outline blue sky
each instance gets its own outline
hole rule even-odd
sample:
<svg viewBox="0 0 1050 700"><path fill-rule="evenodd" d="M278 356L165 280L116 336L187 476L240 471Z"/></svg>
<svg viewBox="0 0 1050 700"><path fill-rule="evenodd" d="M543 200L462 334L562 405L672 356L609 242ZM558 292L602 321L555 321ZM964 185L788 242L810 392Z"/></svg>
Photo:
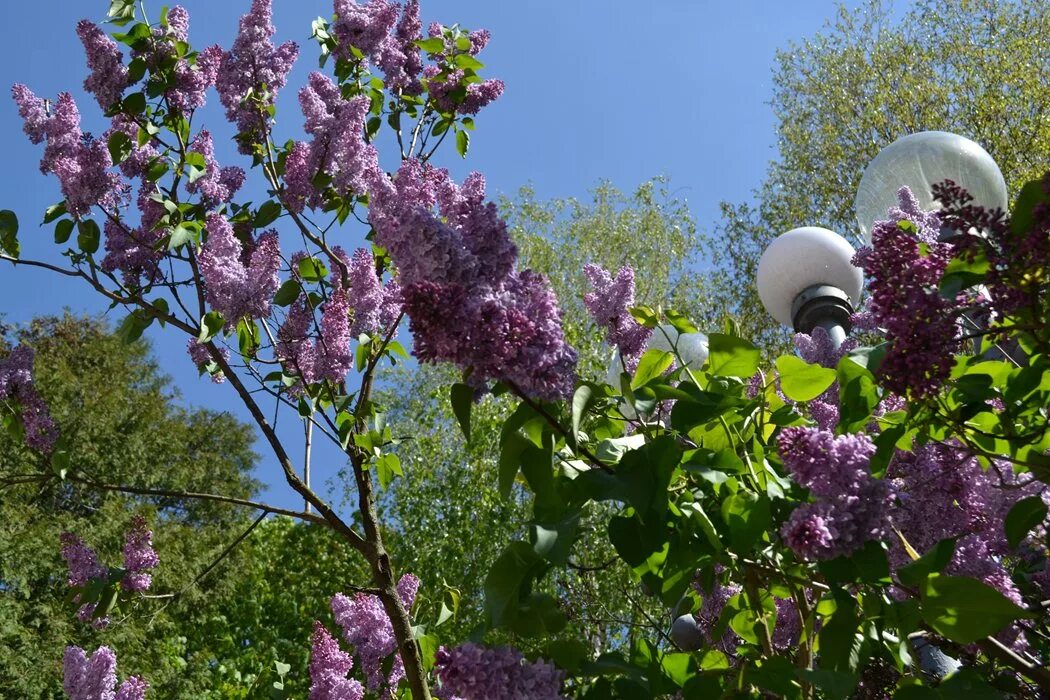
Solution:
<svg viewBox="0 0 1050 700"><path fill-rule="evenodd" d="M487 76L503 78L508 86L504 97L481 113L467 161L447 149L438 160L459 178L474 169L485 173L491 194L510 193L530 182L540 197L584 197L600 178L628 190L650 177L665 174L688 203L701 228L714 223L720 200L745 201L775 154L775 121L768 104L775 50L816 33L835 13L838 4L825 0L712 2L692 0L518 0L423 0L424 25L432 20L491 30L494 39L482 55ZM79 18L103 19L107 0L37 0L31 3L7 2L0 6L0 86L22 81L41 96L53 97L61 90L73 91L84 116L83 129L99 134L106 128L95 104L80 88L87 71L74 27ZM59 261L50 230L35 227L45 207L61 199L56 182L39 174L40 148L27 143L13 102L0 100L0 133L4 134L5 162L0 174L0 207L16 210L22 224L23 257ZM13 323L66 308L79 313L103 313L107 308L83 286L40 270L0 266L0 313ZM331 0L274 0L278 41L297 40L302 54L278 103L278 133L284 138L297 137L301 122L294 92L316 65L316 46L309 41L311 19L332 14ZM185 340L150 329L158 358L187 403L231 410L244 418L230 389L200 379L183 351ZM249 0L182 0L191 17L190 40L195 47L231 43ZM222 117L214 91L195 122L208 124L219 145L220 163L244 165L227 142L234 132ZM268 484L266 499L281 505L299 504L260 442L261 465L258 477ZM314 463L318 486L339 467L335 455L323 451ZM280 429L294 444L298 431L290 415ZM349 246L358 241L362 231L348 233ZM155 17L161 4L148 3L147 10Z"/></svg>

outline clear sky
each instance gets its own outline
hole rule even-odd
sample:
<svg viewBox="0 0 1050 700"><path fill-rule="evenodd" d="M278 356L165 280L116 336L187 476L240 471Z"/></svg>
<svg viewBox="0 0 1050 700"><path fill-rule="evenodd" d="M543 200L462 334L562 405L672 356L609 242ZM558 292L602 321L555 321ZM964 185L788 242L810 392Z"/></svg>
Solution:
<svg viewBox="0 0 1050 700"><path fill-rule="evenodd" d="M838 8L828 0L714 2L694 0L422 0L424 20L491 30L493 39L481 57L486 64L485 76L502 78L508 86L504 97L481 113L467 161L448 149L439 161L460 178L471 169L485 173L493 196L531 182L540 197L584 197L600 178L628 190L654 175L670 176L673 187L687 199L701 228L712 225L721 200L742 201L761 181L767 162L775 156L775 121L768 104L775 50L816 33ZM82 110L85 130L100 133L106 128L94 102L80 87L87 72L74 25L82 17L102 21L108 0L37 0L0 3L0 86L22 81L42 97L71 90ZM14 102L0 99L0 131L6 159L0 173L0 208L14 209L20 217L23 256L59 261L51 230L35 227L45 207L61 199L56 182L38 173L41 149L24 138ZM39 270L0 266L0 312L13 324L67 307L75 312L103 313L107 308L82 285ZM277 41L299 41L301 56L278 103L279 135L296 138L302 123L294 92L316 65L317 47L309 39L311 19L332 14L331 0L274 0ZM242 413L231 390L200 378L184 352L184 340L153 328L149 332L164 370L172 377L185 402ZM197 49L217 42L228 48L250 0L182 0L191 17L190 40ZM206 123L218 142L220 163L247 166L228 144L234 130L224 121L214 92L194 123ZM282 505L299 504L260 442L261 466L258 477L268 484L266 499ZM340 467L333 455L324 451L315 462L315 484L319 485ZM292 419L281 430L294 442ZM155 17L161 3L147 2L147 10ZM359 240L363 232L348 233L349 246ZM118 323L125 313L117 310L112 319Z"/></svg>

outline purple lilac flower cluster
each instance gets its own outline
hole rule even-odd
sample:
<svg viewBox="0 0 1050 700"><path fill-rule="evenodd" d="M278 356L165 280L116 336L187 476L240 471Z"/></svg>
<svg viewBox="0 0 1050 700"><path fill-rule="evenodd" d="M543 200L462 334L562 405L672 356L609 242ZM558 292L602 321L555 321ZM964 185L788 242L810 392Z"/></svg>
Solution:
<svg viewBox="0 0 1050 700"><path fill-rule="evenodd" d="M890 220L876 222L872 229L872 245L858 250L852 263L863 269L869 280L870 309L876 324L884 330L889 345L879 373L887 388L902 395L927 396L938 389L951 371L953 354L960 348L956 303L941 296L937 289L944 271L953 254L953 245L936 241L940 221L935 213L922 211L910 190L904 186L898 193L900 207L889 210Z"/></svg>
<svg viewBox="0 0 1050 700"><path fill-rule="evenodd" d="M207 89L216 83L223 52L220 46L214 45L206 48L199 53L194 60L178 56L174 42L188 42L189 30L189 12L181 6L177 5L169 10L167 16L167 29L159 27L154 28L154 56L149 58L151 63L156 62L162 55L169 60L171 56L176 56L172 84L165 93L168 104L174 109L186 114L205 105Z"/></svg>
<svg viewBox="0 0 1050 700"><path fill-rule="evenodd" d="M57 428L44 401L34 387L33 377L34 354L31 348L21 345L12 350L5 358L0 359L0 400L17 403L27 445L32 449L45 453L50 453L58 437Z"/></svg>
<svg viewBox="0 0 1050 700"><path fill-rule="evenodd" d="M120 271L126 285L133 288L159 281L164 276L160 264L165 252L161 243L165 235L165 229L157 224L166 213L162 204L152 198L159 190L153 185L143 181L136 200L140 215L139 227L132 228L122 221L108 220L104 226L106 255L102 262L102 269L108 272Z"/></svg>
<svg viewBox="0 0 1050 700"><path fill-rule="evenodd" d="M123 92L130 82L129 71L123 64L123 55L115 41L111 38L99 27L91 21L84 19L77 24L76 31L85 49L88 65L91 73L84 83L84 89L95 96L101 108L106 111L122 98Z"/></svg>
<svg viewBox="0 0 1050 700"><path fill-rule="evenodd" d="M65 651L63 663L63 689L70 700L144 700L149 684L144 680L134 676L129 677L118 687L116 673L117 659L112 649L103 645L89 656L80 647L68 646Z"/></svg>
<svg viewBox="0 0 1050 700"><path fill-rule="evenodd" d="M1035 273L1050 266L1050 207L1044 202L1036 203L1031 212L1031 225L1027 231L1014 231L1009 216L999 209L989 210L974 204L972 195L950 180L933 186L933 194L944 206L940 213L946 227L962 235L957 239L959 248L972 254L982 249L989 262L988 285L995 310L1001 315L1012 315L1023 307L1038 307L1045 285L1044 276ZM1040 183L1045 196L1050 197L1050 174L1046 174ZM982 236L968 235L973 231L981 232Z"/></svg>
<svg viewBox="0 0 1050 700"><path fill-rule="evenodd" d="M221 213L211 213L206 220L207 237L199 257L199 265L209 303L222 314L228 326L233 328L242 317L260 318L269 315L273 296L279 285L278 271L281 263L277 232L272 230L263 233L248 246L244 246L235 234L231 223Z"/></svg>
<svg viewBox="0 0 1050 700"><path fill-rule="evenodd" d="M419 0L408 0L399 13L399 4L385 0L370 0L364 4L350 0L334 0L336 19L331 30L338 43L337 54L345 60L358 60L351 48L372 59L383 73L387 90L418 96L422 91L422 84L419 78L423 68L420 48L414 43L422 37Z"/></svg>
<svg viewBox="0 0 1050 700"><path fill-rule="evenodd" d="M206 371L207 367L213 360L207 345L199 342L197 338L190 338L187 344L187 351L191 359L201 372ZM222 370L217 370L210 373L213 383L223 383L225 380L225 375ZM230 354L229 350L224 347L218 347L218 350L224 360L229 360Z"/></svg>
<svg viewBox="0 0 1050 700"><path fill-rule="evenodd" d="M70 93L61 93L55 103L53 113L49 113L44 101L23 85L17 83L12 89L12 94L24 123L24 130L32 143L37 144L47 141L40 168L42 172L54 174L59 181L68 212L77 219L81 219L96 205L113 209L127 198L127 185L118 174L109 172L112 160L106 143L82 132L80 128L80 112Z"/></svg>
<svg viewBox="0 0 1050 700"><path fill-rule="evenodd" d="M835 435L827 430L805 427L793 427L783 430L778 439L778 451L786 467L797 483L808 489L816 501L802 505L795 509L780 531L784 541L798 556L808 559L824 560L853 553L869 540L884 539L888 527L892 493L887 482L871 477L869 464L876 448L869 437L862 435Z"/></svg>
<svg viewBox="0 0 1050 700"><path fill-rule="evenodd" d="M716 639L712 636L718 620L727 602L741 592L741 586L731 583L723 584L720 580L725 568L716 564L714 583L709 591L705 591L698 580L694 582L693 587L701 595L702 601L701 608L695 615L698 626L709 645L727 654L733 654L737 645L742 641L732 630L727 628L721 637Z"/></svg>
<svg viewBox="0 0 1050 700"><path fill-rule="evenodd" d="M241 168L234 166L220 167L215 159L213 139L209 131L202 129L189 145L189 151L197 153L204 158L205 164L204 174L193 182L187 182L186 188L189 193L199 193L206 204L212 206L230 201L245 181L245 172Z"/></svg>
<svg viewBox="0 0 1050 700"><path fill-rule="evenodd" d="M145 518L137 514L132 520L130 528L125 535L125 543L123 549L124 564L125 574L120 585L126 590L132 592L142 592L148 590L152 583L152 576L147 572L159 565L159 558L152 545L153 532L148 529Z"/></svg>
<svg viewBox="0 0 1050 700"><path fill-rule="evenodd" d="M848 338L837 348L826 329L817 326L810 334L798 333L794 335L793 340L800 357L807 362L829 368L835 368L842 357L857 346L856 339ZM808 402L806 407L810 417L822 430L833 430L839 421L838 397L839 387L837 382L833 382L825 392Z"/></svg>
<svg viewBox="0 0 1050 700"><path fill-rule="evenodd" d="M501 96L505 89L504 81L496 79L469 80L464 70L447 65L447 59L455 54L458 50L446 37L446 47L444 53L438 56L439 64L427 66L423 72L429 93L439 110L447 114L460 114L473 115ZM469 55L476 56L483 50L490 40L490 33L486 30L477 30L470 33L469 38L471 45L468 51ZM428 35L432 38L443 37L446 29L438 23L432 23L428 28Z"/></svg>
<svg viewBox="0 0 1050 700"><path fill-rule="evenodd" d="M351 655L341 650L338 641L332 636L321 622L315 620L311 646L310 667L310 676L311 680L309 700L361 700L364 696L364 687L357 680L346 678L353 666L353 660Z"/></svg>
<svg viewBox="0 0 1050 700"><path fill-rule="evenodd" d="M584 303L596 324L605 330L607 342L618 350L629 371L633 369L651 334L651 330L637 323L628 311L635 303L634 269L629 266L622 266L614 277L603 267L588 263L584 268L584 273L592 287L592 291L584 294Z"/></svg>
<svg viewBox="0 0 1050 700"><path fill-rule="evenodd" d="M241 152L250 156L252 141L257 140L265 130L268 119L265 115L265 108L273 105L278 91L285 85L288 74L298 56L298 46L290 40L275 49L271 39L275 32L272 22L272 0L253 0L250 11L241 17L238 34L230 50L222 54L216 78L216 86L228 120L235 124L243 138L239 139ZM251 91L253 99L246 99Z"/></svg>
<svg viewBox="0 0 1050 700"><path fill-rule="evenodd" d="M343 628L344 638L351 647L365 675L367 689L379 693L382 689L384 698L389 698L404 675L404 666L399 654L395 656L388 674L384 673L384 661L396 652L397 645L392 626L382 603L377 596L357 592L352 598L337 593L330 602L335 621ZM412 574L405 574L398 583L397 588L402 604L409 609L414 602L421 581Z"/></svg>
<svg viewBox="0 0 1050 700"><path fill-rule="evenodd" d="M375 147L364 141L364 125L371 101L363 95L349 100L343 99L338 86L322 73L314 72L309 77L309 82L299 93L301 108L306 119L305 129L314 139L309 143L297 142L289 153L285 170L285 204L293 211L300 212L305 205L314 208L324 205L323 194L329 184L338 196L344 198L367 193L370 184L383 177ZM317 187L318 178L322 178L326 186Z"/></svg>
<svg viewBox="0 0 1050 700"><path fill-rule="evenodd" d="M74 588L81 588L94 581L101 581L108 578L108 570L99 562L96 552L73 533L65 532L60 535L61 553L67 564L68 571L67 584ZM109 625L109 616L95 617L96 603L84 603L78 609L76 615L77 619L98 629L102 629ZM80 602L79 593L73 602Z"/></svg>
<svg viewBox="0 0 1050 700"><path fill-rule="evenodd" d="M494 204L484 202L485 182L481 174L470 174L461 186L454 185L447 172L411 160L404 162L393 181L384 177L374 186L369 218L376 232L376 242L387 250L398 270L402 296L414 338L416 357L425 362L448 361L472 370L472 381L481 384L492 379L512 382L528 395L543 399L557 399L571 394L575 377L576 352L565 343L556 300L545 278L529 270L515 271L517 251ZM441 218L431 212L436 205Z"/></svg>
<svg viewBox="0 0 1050 700"><path fill-rule="evenodd" d="M542 660L527 662L519 651L508 647L490 648L471 643L466 643L450 650L443 648L439 649L435 656L437 673L440 683L435 695L443 700L560 700L566 697L560 691L565 674L553 665Z"/></svg>

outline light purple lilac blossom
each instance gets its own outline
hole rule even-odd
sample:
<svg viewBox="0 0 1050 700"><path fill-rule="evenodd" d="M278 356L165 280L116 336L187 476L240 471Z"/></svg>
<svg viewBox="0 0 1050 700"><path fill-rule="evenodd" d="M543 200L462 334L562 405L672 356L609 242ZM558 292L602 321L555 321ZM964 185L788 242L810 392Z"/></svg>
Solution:
<svg viewBox="0 0 1050 700"><path fill-rule="evenodd" d="M953 252L952 244L936 242L935 232L940 229L936 213L922 212L909 188L904 187L898 192L899 206L889 211L890 220L876 222L872 228L872 245L858 250L852 263L863 269L869 281L870 309L876 324L884 330L888 345L879 373L887 388L902 395L925 397L937 390L948 376L953 363L953 355L960 347L956 302L942 297L938 289L941 278Z"/></svg>
<svg viewBox="0 0 1050 700"><path fill-rule="evenodd" d="M384 81L387 89L394 93L399 91L409 95L419 95L422 91L422 85L419 78L423 68L421 49L414 43L422 37L422 26L419 0L408 0L402 9L395 31L382 39L373 54L374 60L384 75Z"/></svg>
<svg viewBox="0 0 1050 700"><path fill-rule="evenodd" d="M783 430L778 439L778 450L785 466L798 484L810 490L816 501L799 505L782 528L781 534L788 546L799 556L808 559L830 559L855 552L868 541L884 539L888 528L892 493L887 482L871 477L869 462L876 448L866 435L835 435L827 430L804 427L791 427Z"/></svg>
<svg viewBox="0 0 1050 700"><path fill-rule="evenodd" d="M230 201L245 181L245 172L241 168L234 166L220 167L215 159L213 139L209 131L202 129L189 145L189 150L199 154L204 158L205 164L204 174L193 182L187 181L186 188L189 193L199 192L206 205L211 206Z"/></svg>
<svg viewBox="0 0 1050 700"><path fill-rule="evenodd" d="M589 263L583 267L584 272L593 290L584 295L584 304L597 325L606 330L606 341L618 350L629 371L632 370L653 331L638 324L628 310L635 305L634 269L623 265L614 277L603 267Z"/></svg>
<svg viewBox="0 0 1050 700"><path fill-rule="evenodd" d="M275 32L272 22L272 0L253 0L251 10L241 18L239 32L230 50L222 55L216 78L216 86L228 120L235 124L238 130L245 138L239 140L241 153L250 155L252 142L260 137L268 123L263 108L274 104L278 92L285 84L289 72L298 56L298 46L290 40L275 49L271 39ZM252 91L261 104L244 98Z"/></svg>
<svg viewBox="0 0 1050 700"><path fill-rule="evenodd" d="M397 646L392 626L381 601L374 595L359 593L350 598L340 593L331 598L331 607L335 620L343 630L345 640L352 646L353 652L365 675L367 689L377 692L384 691L384 697L389 697L404 675L403 663L399 655L395 656L388 675L383 673L383 661L396 652ZM419 579L411 574L406 574L399 581L397 587L402 604L407 608L412 607L419 585Z"/></svg>
<svg viewBox="0 0 1050 700"><path fill-rule="evenodd" d="M353 46L366 56L375 52L394 26L398 19L398 4L385 0L370 0L366 3L360 4L354 0L335 0L334 5L336 20L332 26L332 32L338 41L340 55L348 60L354 58L348 47Z"/></svg>
<svg viewBox="0 0 1050 700"><path fill-rule="evenodd" d="M441 647L436 654L436 667L441 686L435 690L436 696L445 700L561 700L566 697L561 692L564 673L551 664L541 660L527 662L519 651L509 647L486 647L471 643L466 643L449 650Z"/></svg>
<svg viewBox="0 0 1050 700"><path fill-rule="evenodd" d="M71 587L80 587L94 580L106 578L108 574L107 569L100 564L96 552L85 544L83 540L73 533L65 532L59 537L62 545L61 554L67 563L68 571L67 584Z"/></svg>
<svg viewBox="0 0 1050 700"><path fill-rule="evenodd" d="M101 108L107 110L121 99L124 90L129 84L129 71L123 64L123 55L115 41L93 22L85 19L77 24L76 31L85 49L88 67L92 71L84 83L84 89L95 96Z"/></svg>
<svg viewBox="0 0 1050 700"><path fill-rule="evenodd" d="M116 668L117 664L116 654L109 647L101 646L89 657L82 648L74 646L68 646L65 651L63 663L63 689L70 700L144 700L145 694L149 686L147 682L137 677L129 677L116 689Z"/></svg>
<svg viewBox="0 0 1050 700"><path fill-rule="evenodd" d="M338 642L319 621L315 621L313 634L311 639L310 674L311 682L309 696L309 700L363 700L364 688L357 680L346 678L353 665L352 656L341 650Z"/></svg>
<svg viewBox="0 0 1050 700"><path fill-rule="evenodd" d="M44 401L35 388L33 380L34 352L29 346L19 345L0 361L0 400L8 400L18 405L20 418L24 431L26 444L32 449L45 453L50 453L58 437L58 430Z"/></svg>
<svg viewBox="0 0 1050 700"><path fill-rule="evenodd" d="M159 281L163 276L160 264L165 252L162 242L166 234L165 229L156 225L166 212L161 204L151 198L158 190L153 184L143 183L137 197L137 206L140 212L140 225L134 229L124 222L109 220L104 225L106 254L102 261L102 269L108 272L121 271L125 285L136 288Z"/></svg>
<svg viewBox="0 0 1050 700"><path fill-rule="evenodd" d="M272 230L262 234L254 241L249 252L236 237L229 221L222 214L214 213L206 218L207 239L199 256L200 271L204 280L207 298L212 307L221 313L229 327L234 327L242 317L260 318L269 315L273 296L279 285L280 254L277 233Z"/></svg>
<svg viewBox="0 0 1050 700"><path fill-rule="evenodd" d="M200 343L197 338L192 338L188 340L187 351L191 359L201 372L206 371L208 366L213 360L212 356L206 344ZM213 383L222 383L227 379L221 369L210 373ZM223 359L228 360L230 356L229 350L223 346L217 348Z"/></svg>
<svg viewBox="0 0 1050 700"><path fill-rule="evenodd" d="M121 582L121 586L127 591L136 592L143 592L150 588L152 581L152 576L147 572L159 565L159 558L152 545L153 532L148 529L145 518L140 515L136 515L131 522L131 526L125 535L125 542L123 550L125 575Z"/></svg>

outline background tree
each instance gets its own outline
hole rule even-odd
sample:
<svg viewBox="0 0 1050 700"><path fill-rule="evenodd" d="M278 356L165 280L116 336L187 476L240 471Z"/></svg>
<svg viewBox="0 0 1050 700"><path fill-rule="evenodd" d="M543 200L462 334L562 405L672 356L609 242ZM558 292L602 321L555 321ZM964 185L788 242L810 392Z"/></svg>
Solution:
<svg viewBox="0 0 1050 700"><path fill-rule="evenodd" d="M1012 197L1023 183L1041 175L1050 154L1050 6L1039 0L964 0L948 3L919 0L896 21L889 3L874 0L853 11L840 9L838 16L813 38L792 44L777 53L771 105L777 117L777 156L769 165L764 182L754 192L754 203L722 203L723 222L701 237L701 257L706 264L708 284L702 302L707 313L730 312L746 335L771 351L785 347L786 335L763 310L753 285L758 258L774 236L801 225L820 225L836 231L858 243L852 202L865 167L882 148L905 134L925 130L946 130L966 136L983 145L1001 167Z"/></svg>
<svg viewBox="0 0 1050 700"><path fill-rule="evenodd" d="M122 666L130 672L149 672L156 693L166 698L199 697L210 684L211 667L195 661L200 645L189 638L232 596L238 558L227 561L195 586L185 588L249 522L242 510L220 503L165 497L143 497L98 490L67 481L5 488L0 499L0 696L26 698L57 697L61 687L61 655L54 652L67 644L98 645L98 633L73 618L58 542L62 531L75 531L99 548L103 556L118 561L122 535L133 512L148 514L164 564L155 571L155 593L184 591L148 621L112 622L103 642L120 648ZM105 475L107 483L131 484L148 488L211 492L218 489L240 498L250 498L259 486L250 474L255 460L250 429L226 413L178 407L176 393L150 357L147 343L125 344L107 331L105 322L68 316L37 319L15 335L37 351L37 384L63 434L69 436L70 461L87 474ZM23 444L0 432L0 475L7 477L28 470L29 458Z"/></svg>

